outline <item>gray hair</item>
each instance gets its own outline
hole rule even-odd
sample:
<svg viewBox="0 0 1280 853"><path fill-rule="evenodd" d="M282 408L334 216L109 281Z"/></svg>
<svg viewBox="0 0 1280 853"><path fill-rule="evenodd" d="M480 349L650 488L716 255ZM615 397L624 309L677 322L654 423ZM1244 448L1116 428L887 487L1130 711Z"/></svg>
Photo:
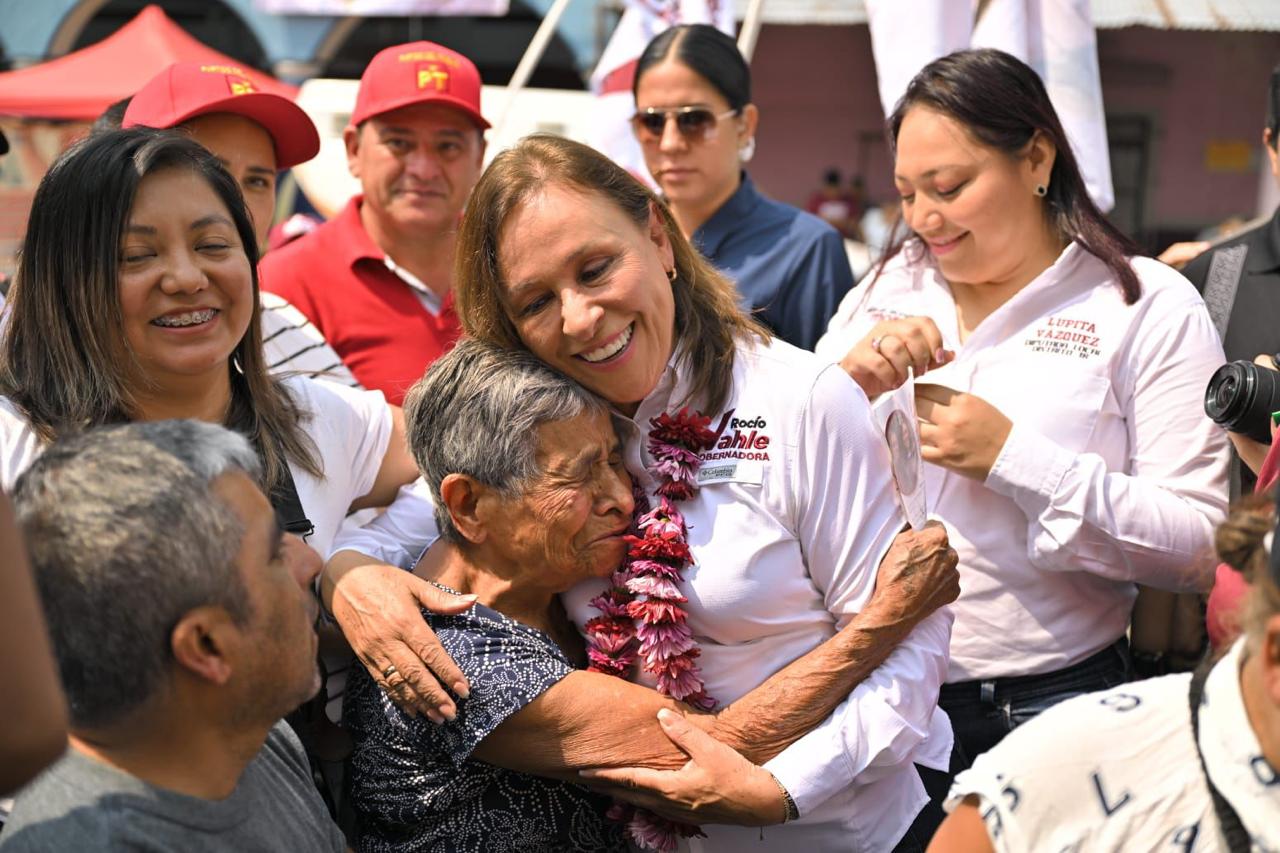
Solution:
<svg viewBox="0 0 1280 853"><path fill-rule="evenodd" d="M257 454L243 437L222 427L189 419L101 427L54 443L17 481L13 495L17 517L28 547L75 728L91 728L111 724L142 704L167 680L171 658L170 635L177 622L194 607L220 605L241 625L252 616L247 592L235 563L244 530L233 510L212 492L212 482L225 473L240 471L257 481L261 473Z"/></svg>
<svg viewBox="0 0 1280 853"><path fill-rule="evenodd" d="M436 361L407 394L404 405L407 441L434 499L436 519L443 539L458 545L464 543L443 502L440 487L445 476L452 473L466 475L508 497L516 497L537 474L537 428L544 423L569 419L590 412L608 413L604 401L525 351L504 349L466 337L448 353Z"/></svg>

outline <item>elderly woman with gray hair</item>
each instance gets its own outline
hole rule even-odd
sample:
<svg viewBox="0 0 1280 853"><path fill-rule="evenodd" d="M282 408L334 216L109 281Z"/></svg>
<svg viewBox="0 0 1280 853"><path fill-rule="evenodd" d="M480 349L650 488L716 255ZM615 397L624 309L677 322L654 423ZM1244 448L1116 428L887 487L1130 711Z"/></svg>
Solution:
<svg viewBox="0 0 1280 853"><path fill-rule="evenodd" d="M471 681L470 697L459 701L457 717L440 725L402 712L363 669L348 687L344 716L356 742L352 765L352 797L360 820L361 850L496 850L598 851L626 850L623 825L607 820L608 801L578 784L582 768L633 765L676 769L708 745L708 735L742 753L705 752L717 785L729 780L728 796L756 808L761 825L781 822L789 809L788 796L762 764L822 721L871 670L857 652L857 627L848 627L714 715L609 674L587 670L585 645L557 597L583 580L617 572L638 530L632 528L633 491L606 403L530 355L466 339L431 368L406 398L407 435L433 497L441 538L417 561L416 574L443 589L475 597L475 607L454 616L422 611L447 651ZM631 814L627 829L661 846L674 829L642 809Z"/></svg>

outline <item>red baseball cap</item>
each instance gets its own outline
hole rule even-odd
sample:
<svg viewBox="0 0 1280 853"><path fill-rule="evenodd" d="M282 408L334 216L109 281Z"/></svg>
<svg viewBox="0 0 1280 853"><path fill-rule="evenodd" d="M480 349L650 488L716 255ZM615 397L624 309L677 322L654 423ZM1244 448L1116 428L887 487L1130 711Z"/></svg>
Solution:
<svg viewBox="0 0 1280 853"><path fill-rule="evenodd" d="M215 113L230 113L250 119L261 125L273 139L278 169L286 169L309 160L318 153L320 145L318 132L308 115L290 99L278 94L260 91L244 71L232 66L182 62L171 65L152 79L134 95L123 117L122 127L143 126L158 128L172 128L199 116Z"/></svg>
<svg viewBox="0 0 1280 853"><path fill-rule="evenodd" d="M468 116L482 130L491 127L480 111L481 81L477 68L469 59L453 50L428 41L419 41L385 48L375 55L362 75L351 122L355 126L376 115L406 106L421 103L442 103L456 108Z"/></svg>

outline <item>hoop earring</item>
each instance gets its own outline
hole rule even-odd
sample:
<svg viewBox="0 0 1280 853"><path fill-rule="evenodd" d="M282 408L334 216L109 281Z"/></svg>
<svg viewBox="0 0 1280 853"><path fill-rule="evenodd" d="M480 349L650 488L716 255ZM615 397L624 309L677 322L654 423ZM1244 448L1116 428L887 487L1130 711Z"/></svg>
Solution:
<svg viewBox="0 0 1280 853"><path fill-rule="evenodd" d="M243 376L245 373L239 359L238 353L233 353L231 361L233 369L239 374Z"/></svg>
<svg viewBox="0 0 1280 853"><path fill-rule="evenodd" d="M1034 193L1039 197L1045 197L1047 194L1047 188L1044 184L1040 184L1036 186Z"/></svg>
<svg viewBox="0 0 1280 853"><path fill-rule="evenodd" d="M677 276L677 271L674 267L666 272L667 276L669 280L673 285L676 280Z"/></svg>

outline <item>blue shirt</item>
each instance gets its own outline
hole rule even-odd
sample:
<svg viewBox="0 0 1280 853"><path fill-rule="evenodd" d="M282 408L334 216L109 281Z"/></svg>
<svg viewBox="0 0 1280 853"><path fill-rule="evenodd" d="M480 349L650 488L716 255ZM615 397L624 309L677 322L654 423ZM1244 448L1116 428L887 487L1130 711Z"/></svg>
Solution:
<svg viewBox="0 0 1280 853"><path fill-rule="evenodd" d="M853 287L854 279L841 235L826 222L797 208L763 197L744 171L739 189L693 234L693 243L712 264L735 281L744 308L752 311L788 343L812 351L844 295Z"/></svg>

